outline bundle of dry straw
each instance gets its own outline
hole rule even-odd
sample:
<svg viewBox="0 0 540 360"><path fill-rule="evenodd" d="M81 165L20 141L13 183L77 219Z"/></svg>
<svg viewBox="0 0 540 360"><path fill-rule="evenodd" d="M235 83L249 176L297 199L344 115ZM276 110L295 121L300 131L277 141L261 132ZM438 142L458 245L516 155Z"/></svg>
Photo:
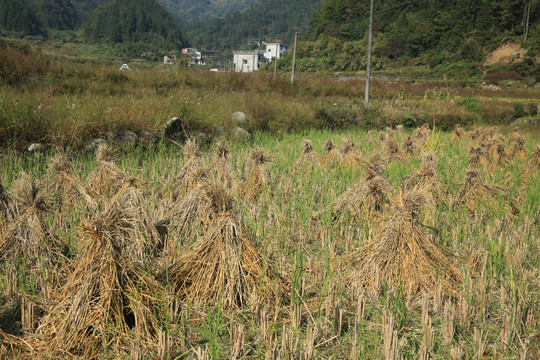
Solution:
<svg viewBox="0 0 540 360"><path fill-rule="evenodd" d="M203 166L203 161L200 157L200 153L194 140L189 139L184 145L183 150L185 161L184 166L175 179L172 196L173 201L176 201L182 190L188 191L197 185L197 179L195 175L196 170L202 166Z"/></svg>
<svg viewBox="0 0 540 360"><path fill-rule="evenodd" d="M352 137L343 140L343 146L342 150L343 156L343 161L346 166L350 166L354 168L360 168L362 164L362 155L360 150L356 146Z"/></svg>
<svg viewBox="0 0 540 360"><path fill-rule="evenodd" d="M52 185L52 191L55 195L57 199L60 212L68 210L80 203L84 203L88 209L96 210L98 206L97 200L100 198L100 194L93 190L82 181L71 174L72 170L72 164L62 153L57 152L49 164L49 168L54 174Z"/></svg>
<svg viewBox="0 0 540 360"><path fill-rule="evenodd" d="M321 160L318 154L314 151L313 146L311 141L306 139L303 142L302 146L303 150L302 154L295 164L295 168L294 172L297 172L299 170L303 171L308 172L321 165Z"/></svg>
<svg viewBox="0 0 540 360"><path fill-rule="evenodd" d="M230 155L230 151L229 146L226 140L221 140L218 144L214 160L211 167L216 180L221 183L228 188L233 188L233 169L231 164Z"/></svg>
<svg viewBox="0 0 540 360"><path fill-rule="evenodd" d="M113 201L108 206L106 210L96 215L94 219L86 224L81 231L81 236L85 244L83 252L70 266L71 271L53 305L39 324L34 341L33 347L54 357L79 357L89 359L98 358L102 346L121 346L121 341L131 334L147 344L156 344L162 303L165 298L165 292L161 285L144 270L133 263L123 255L125 243L133 240L129 238L134 220L128 215L131 211L129 205Z"/></svg>
<svg viewBox="0 0 540 360"><path fill-rule="evenodd" d="M523 171L523 179L524 183L529 183L532 174L539 171L540 169L540 145L537 145L536 149L534 150L529 159L527 165Z"/></svg>
<svg viewBox="0 0 540 360"><path fill-rule="evenodd" d="M478 170L474 169L467 169L464 180L463 180L459 195L459 204L464 205L468 208L469 212L473 213L475 211L477 202L483 202L487 207L494 208L497 206L497 201L495 195L500 189L498 186L484 183Z"/></svg>
<svg viewBox="0 0 540 360"><path fill-rule="evenodd" d="M100 144L96 151L96 157L98 164L96 168L88 176L87 181L90 187L97 193L101 195L104 195L110 192L115 193L128 176L118 167L112 162L111 149L107 144Z"/></svg>
<svg viewBox="0 0 540 360"><path fill-rule="evenodd" d="M324 148L326 151L326 153L323 159L324 164L328 164L332 166L338 164L343 160L343 156L342 155L335 146L335 145L331 139L327 139L324 144Z"/></svg>
<svg viewBox="0 0 540 360"><path fill-rule="evenodd" d="M459 124L457 124L451 137L451 141L453 142L457 140L457 141L461 141L466 139L467 135L467 133L463 127Z"/></svg>
<svg viewBox="0 0 540 360"><path fill-rule="evenodd" d="M413 291L421 291L425 289L435 290L441 281L445 293L450 296L457 296L463 280L461 273L450 261L443 250L430 236L426 234L418 223L418 217L422 209L430 199L429 193L424 190L416 189L403 196L399 194L396 199L394 212L387 221L384 227L375 239L359 250L353 257L354 271L349 280L365 287L372 287L377 279L384 279L395 289L402 286Z"/></svg>
<svg viewBox="0 0 540 360"><path fill-rule="evenodd" d="M527 155L525 148L525 139L521 136L517 130L518 129L514 129L514 131L511 136L510 138L511 142L511 145L509 149L509 154L512 158L516 158L520 160L525 160Z"/></svg>
<svg viewBox="0 0 540 360"><path fill-rule="evenodd" d="M210 199L212 220L204 236L195 243L190 251L182 256L168 271L170 282L181 298L189 302L201 304L219 304L224 308L239 308L247 304L251 293L260 285L259 292L263 298L270 300L274 298L275 293L269 282L272 276L264 267L262 257L257 251L244 232L238 214L234 207L232 193L218 184L213 184L207 190L207 195Z"/></svg>
<svg viewBox="0 0 540 360"><path fill-rule="evenodd" d="M438 159L436 154L430 152L428 153L424 153L422 157L422 162L419 169L404 178L401 186L402 190L411 190L414 188L423 189L427 190L436 201L440 199L442 183L440 174L437 168Z"/></svg>
<svg viewBox="0 0 540 360"><path fill-rule="evenodd" d="M1 182L0 184L0 238L6 230L8 224L12 219L12 214L9 197Z"/></svg>
<svg viewBox="0 0 540 360"><path fill-rule="evenodd" d="M6 258L24 257L34 263L38 260L44 260L50 263L54 263L56 258L60 252L61 242L50 233L45 218L50 209L47 198L43 192L39 190L28 174L26 172L22 172L15 183L12 192L13 207L11 211L13 215L13 220L9 223L5 234L0 245L0 256Z"/></svg>
<svg viewBox="0 0 540 360"><path fill-rule="evenodd" d="M252 164L251 170L249 175L243 183L242 188L242 192L248 199L253 200L262 192L268 181L267 164L270 159L265 153L264 149L260 148L252 151L250 157Z"/></svg>

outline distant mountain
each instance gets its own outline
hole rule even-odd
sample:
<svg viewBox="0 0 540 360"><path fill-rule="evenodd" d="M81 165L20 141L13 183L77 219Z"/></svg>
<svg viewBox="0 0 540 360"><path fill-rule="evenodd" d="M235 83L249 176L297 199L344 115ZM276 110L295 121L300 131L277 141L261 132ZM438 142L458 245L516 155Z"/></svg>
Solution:
<svg viewBox="0 0 540 360"><path fill-rule="evenodd" d="M193 24L200 22L204 22L216 18L221 18L231 13L240 12L248 8L251 4L259 2L261 0L158 0L160 4L164 6L178 21L188 27Z"/></svg>
<svg viewBox="0 0 540 360"><path fill-rule="evenodd" d="M42 33L41 24L33 10L22 0L0 0L0 28L6 30L19 32L30 35L37 35Z"/></svg>
<svg viewBox="0 0 540 360"><path fill-rule="evenodd" d="M118 44L117 49L121 49L124 55L131 57L159 58L165 53L178 51L184 44L183 36L170 14L154 0L115 0L95 9L92 13L88 22L85 26L85 32L89 40L99 43Z"/></svg>
<svg viewBox="0 0 540 360"><path fill-rule="evenodd" d="M111 2L113 0L70 0L74 6L77 12L79 19L80 24L89 18L92 11L98 7L107 3Z"/></svg>
<svg viewBox="0 0 540 360"><path fill-rule="evenodd" d="M190 42L197 47L222 50L246 48L249 39L267 40L274 41L278 39L288 43L293 41L295 32L303 33L311 18L313 11L321 8L321 0L263 0L259 3L253 4L244 11L230 14L221 19L216 19L197 24L193 29L187 32Z"/></svg>
<svg viewBox="0 0 540 360"><path fill-rule="evenodd" d="M75 28L79 20L78 14L73 4L70 0L26 0L28 5L32 8L44 27L62 30L69 30Z"/></svg>

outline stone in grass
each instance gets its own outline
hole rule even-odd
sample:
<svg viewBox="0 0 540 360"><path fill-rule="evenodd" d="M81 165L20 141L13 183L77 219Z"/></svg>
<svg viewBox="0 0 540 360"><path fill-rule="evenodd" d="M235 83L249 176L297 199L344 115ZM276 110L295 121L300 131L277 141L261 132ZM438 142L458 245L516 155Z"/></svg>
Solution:
<svg viewBox="0 0 540 360"><path fill-rule="evenodd" d="M177 117L174 117L169 120L161 130L159 134L166 138L182 143L186 141L186 135L184 129L183 124L181 119Z"/></svg>
<svg viewBox="0 0 540 360"><path fill-rule="evenodd" d="M153 145L158 143L158 139L156 136L149 132L145 131L140 131L138 135L140 142L145 145Z"/></svg>
<svg viewBox="0 0 540 360"><path fill-rule="evenodd" d="M32 153L41 153L45 152L47 148L44 144L38 143L33 143L28 147L28 151Z"/></svg>
<svg viewBox="0 0 540 360"><path fill-rule="evenodd" d="M214 129L214 136L216 139L220 139L221 138L225 135L225 131L224 131L223 127L219 126L216 126Z"/></svg>
<svg viewBox="0 0 540 360"><path fill-rule="evenodd" d="M251 139L251 135L246 130L238 126L231 130L231 138L232 140L241 141L248 141Z"/></svg>
<svg viewBox="0 0 540 360"><path fill-rule="evenodd" d="M123 145L132 145L130 146L136 145L139 141L139 137L132 131L124 131L119 134L117 138L118 142Z"/></svg>
<svg viewBox="0 0 540 360"><path fill-rule="evenodd" d="M101 138L97 138L87 142L87 143L84 148L85 152L92 153L94 153L97 149L99 145L108 143L105 140Z"/></svg>
<svg viewBox="0 0 540 360"><path fill-rule="evenodd" d="M249 122L247 117L245 113L241 112L236 112L232 114L231 118L234 124L240 127L245 127L247 126Z"/></svg>

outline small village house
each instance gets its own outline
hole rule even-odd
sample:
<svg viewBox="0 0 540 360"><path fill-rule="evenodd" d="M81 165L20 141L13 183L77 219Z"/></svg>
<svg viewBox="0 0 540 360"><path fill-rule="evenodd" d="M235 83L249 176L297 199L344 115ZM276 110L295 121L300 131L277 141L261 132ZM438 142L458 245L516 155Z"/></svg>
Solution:
<svg viewBox="0 0 540 360"><path fill-rule="evenodd" d="M247 73L259 70L260 67L267 63L267 60L264 55L264 51L233 51L233 58L234 70L237 72Z"/></svg>
<svg viewBox="0 0 540 360"><path fill-rule="evenodd" d="M289 50L290 46L288 45L282 44L281 42L278 42L274 43L266 43L266 49L264 53L265 58L269 61L273 61L273 60L276 56L276 49L277 51L277 59L281 59L285 53L285 52Z"/></svg>

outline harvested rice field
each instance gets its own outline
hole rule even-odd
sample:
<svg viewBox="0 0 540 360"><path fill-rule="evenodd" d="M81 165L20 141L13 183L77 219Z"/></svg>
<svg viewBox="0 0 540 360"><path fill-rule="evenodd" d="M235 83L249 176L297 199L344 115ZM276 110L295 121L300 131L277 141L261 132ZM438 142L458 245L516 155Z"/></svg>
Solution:
<svg viewBox="0 0 540 360"><path fill-rule="evenodd" d="M122 147L114 143L100 145L95 154L86 154L55 148L45 154L28 155L7 150L0 153L0 359L478 359L540 359L540 137L525 131L489 127L457 128L451 133L429 128L407 129L399 127L382 131L313 131L300 134L256 134L250 143L219 141L203 148L192 140L181 145L162 143L148 147Z"/></svg>

